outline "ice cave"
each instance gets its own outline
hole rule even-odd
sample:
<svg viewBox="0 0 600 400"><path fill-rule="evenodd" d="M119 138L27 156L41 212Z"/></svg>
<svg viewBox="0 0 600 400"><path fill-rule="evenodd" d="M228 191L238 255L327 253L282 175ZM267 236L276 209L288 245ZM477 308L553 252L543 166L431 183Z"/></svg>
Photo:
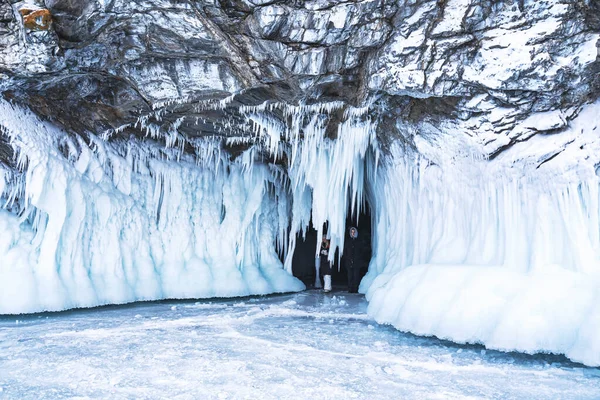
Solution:
<svg viewBox="0 0 600 400"><path fill-rule="evenodd" d="M10 356L3 357L2 342L20 344L10 323L51 316L64 322L74 320L95 307L131 304L114 315L154 318L149 305L172 304L184 320L219 300L248 307L253 300L267 315L257 323L313 312L327 319L322 303L309 310L284 301L276 316L267 313L279 297L307 302L317 296L315 262L323 236L331 240L328 257L337 294L324 298L331 310L351 304L368 324L363 343L408 335L412 344L430 337L471 353L475 347L502 354L551 355L582 369L587 382L572 387L579 399L600 396L600 276L600 5L597 1L471 0L356 0L265 1L261 0L178 1L164 0L10 0L0 3L0 398L34 398L34 392L12 391L22 382L8 373ZM349 226L357 226L368 253L357 297L339 297L347 288L343 257ZM478 392L401 392L405 398L503 397L497 392ZM173 394L98 391L88 397L157 398ZM354 392L332 391L332 397L383 398L383 394L359 385ZM270 398L267 392L233 392L224 397L215 392L206 398ZM564 398L566 392L531 392L528 398ZM73 388L66 392L44 392L45 399L78 394ZM517 398L526 392L506 393L507 398Z"/></svg>

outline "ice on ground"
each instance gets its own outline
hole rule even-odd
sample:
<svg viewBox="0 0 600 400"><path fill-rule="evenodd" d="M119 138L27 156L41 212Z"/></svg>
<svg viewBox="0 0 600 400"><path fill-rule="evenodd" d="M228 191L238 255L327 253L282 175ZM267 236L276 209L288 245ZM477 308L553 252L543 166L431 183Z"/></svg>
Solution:
<svg viewBox="0 0 600 400"><path fill-rule="evenodd" d="M376 323L366 313L367 304L362 296L334 292L335 297L314 291L295 294L247 299L242 306L238 300L202 302L174 302L148 303L20 317L18 326L13 317L2 317L0 321L0 383L3 399L116 398L296 399L301 398L328 399L421 399L425 398L464 399L495 398L558 399L570 398L591 399L600 397L600 372L555 356L533 356L484 350L479 346L462 346L436 339L416 337Z"/></svg>

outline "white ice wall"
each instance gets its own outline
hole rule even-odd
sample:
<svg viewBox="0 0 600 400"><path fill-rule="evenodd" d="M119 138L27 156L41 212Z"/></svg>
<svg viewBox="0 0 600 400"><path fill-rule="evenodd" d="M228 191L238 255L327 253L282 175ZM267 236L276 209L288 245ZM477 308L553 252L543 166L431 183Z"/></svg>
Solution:
<svg viewBox="0 0 600 400"><path fill-rule="evenodd" d="M360 285L369 300L369 312L378 322L391 324L400 330L422 335L431 335L463 343L482 343L494 349L565 354L571 359L590 365L600 365L600 249L600 181L596 175L592 157L583 151L580 157L569 150L533 173L527 172L526 154L512 154L493 163L474 160L429 159L410 155L396 145L387 164L379 169L375 183L369 189L375 214L376 234L373 259L368 274ZM596 105L582 114L583 121L572 121L572 132L565 132L581 142L572 147L593 153L598 150L598 140L593 132L600 106ZM542 152L546 141L564 140L548 134L526 150ZM435 158L435 150L422 152Z"/></svg>
<svg viewBox="0 0 600 400"><path fill-rule="evenodd" d="M284 270L275 249L276 237L287 230L289 201L274 173L265 165L255 164L249 174L242 163L223 165L218 156L204 158L204 166L182 158L178 162L164 161L147 146L138 146L136 142L114 147L97 140L90 147L67 137L65 133L21 110L2 103L0 109L4 124L11 130L12 139L26 172L21 184L4 185L3 203L15 197L21 203L0 211L0 314L33 312L168 298L227 297L303 290L304 285ZM57 142L69 149L71 161L58 153Z"/></svg>
<svg viewBox="0 0 600 400"><path fill-rule="evenodd" d="M194 147L196 155L182 153L183 139L176 129L165 133L142 117L136 126L144 128L149 139L106 142L112 133L102 134L103 139L91 136L88 143L38 119L30 113L0 101L0 114L18 158L17 163L23 175L5 169L6 178L0 179L0 223L8 233L0 238L0 314L31 312L166 298L226 297L302 290L305 286L291 275L296 233L305 231L312 221L321 236L324 222L329 224L328 234L334 247L343 246L347 209L362 207L365 156L374 139L374 126L366 114L367 109L347 109L334 139L327 137L328 114L346 106L338 103L310 106L294 106L267 103L239 110L253 130L243 137L204 138L187 144ZM222 144L249 144L249 149L233 161L221 150ZM268 116L275 107L286 116L287 124ZM259 162L266 155L275 161L285 158L285 166ZM281 249L285 256L285 269L279 259L275 249ZM165 142L164 148L157 144L162 138Z"/></svg>
<svg viewBox="0 0 600 400"><path fill-rule="evenodd" d="M255 145L233 162L220 153L220 143L205 139L197 144L195 158L170 149L181 141L176 131L169 133L166 149L134 140L117 146L92 137L86 144L16 108L0 102L0 114L18 154L17 163L26 174L21 177L1 168L0 253L0 314L52 310L149 299L230 296L301 290L305 287L290 275L295 233L305 230L311 220L318 229L327 221L333 246L343 246L348 206L360 207L364 192L369 199L374 220L374 257L361 287L370 302L369 311L379 321L416 334L434 335L460 342L481 342L492 348L530 352L551 351L591 365L600 365L600 340L596 334L600 325L600 189L594 161L600 150L596 132L600 103L585 108L561 135L538 135L507 151L492 162L477 157L479 145L466 135L448 128L417 132L412 139L417 152L393 143L382 163L367 109L347 109L332 139L327 116L345 106L338 104L294 107L269 103L240 110L254 130L248 137L226 139ZM285 167L259 163L265 154L277 160L285 158ZM277 107L290 122L285 124L268 113ZM276 246L288 252L284 269L275 251ZM148 136L159 139L162 133L148 125Z"/></svg>

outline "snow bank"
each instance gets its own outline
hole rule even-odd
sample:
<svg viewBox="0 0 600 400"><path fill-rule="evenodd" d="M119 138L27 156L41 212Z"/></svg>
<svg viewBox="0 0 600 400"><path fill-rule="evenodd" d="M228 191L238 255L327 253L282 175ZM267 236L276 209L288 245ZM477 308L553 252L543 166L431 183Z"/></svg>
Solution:
<svg viewBox="0 0 600 400"><path fill-rule="evenodd" d="M489 348L530 353L545 352L564 354L571 359L592 366L600 366L600 338L597 333L600 329L600 277L570 271L557 266L548 270L526 273L499 266L433 265L412 265L395 274L380 288L377 279L373 286L379 288L370 292L368 312L380 323L391 324L400 330L422 335L431 335L461 343L483 343Z"/></svg>

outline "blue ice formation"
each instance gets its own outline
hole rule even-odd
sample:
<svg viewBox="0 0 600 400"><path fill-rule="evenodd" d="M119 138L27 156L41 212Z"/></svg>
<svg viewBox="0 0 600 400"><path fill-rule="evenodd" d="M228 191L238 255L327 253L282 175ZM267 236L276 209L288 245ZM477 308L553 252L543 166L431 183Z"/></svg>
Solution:
<svg viewBox="0 0 600 400"><path fill-rule="evenodd" d="M369 312L378 322L391 324L401 330L505 350L560 353L589 365L600 365L600 297L600 186L590 154L600 152L600 142L593 131L600 111L600 103L588 105L561 135L537 135L515 151L509 149L492 162L482 158L484 144L447 125L443 135L435 134L437 127L422 125L405 146L400 138L381 150L367 107L360 109L346 108L335 139L327 137L323 116L342 107L335 103L296 107L269 103L239 109L253 130L248 137L204 137L190 143L196 154L183 153L182 140L174 129L161 146L154 140L159 134L140 120L149 137L108 141L103 137L75 138L9 103L0 102L0 112L15 152L17 169L1 168L0 253L0 315L168 298L227 297L303 290L305 286L290 274L296 234L304 232L312 221L321 237L323 223L328 222L332 247L343 248L347 211L363 208L367 199L373 218L373 259L360 288L370 302ZM234 160L221 150L223 143L248 143L248 150ZM562 147L558 140L574 144L547 163L532 162L548 150ZM265 110L278 107L288 124L269 118Z"/></svg>
<svg viewBox="0 0 600 400"><path fill-rule="evenodd" d="M600 365L600 247L600 183L590 156L598 153L600 144L594 130L599 122L600 102L587 107L564 134L540 136L532 139L527 148L509 152L493 162L470 159L448 159L443 147L436 148L428 143L421 143L420 154L428 154L429 158L410 159L397 145L392 150L391 162L379 169L376 185L370 187L376 227L374 257L361 288L369 301L369 312L378 322L390 324L400 330L422 335L431 335L461 343L480 343L494 349L531 353L542 352L564 354L571 359L589 365ZM547 148L558 148L556 140L573 143L573 150L564 151L553 159L553 164L527 164L529 156L544 154ZM453 146L451 137L442 145Z"/></svg>

